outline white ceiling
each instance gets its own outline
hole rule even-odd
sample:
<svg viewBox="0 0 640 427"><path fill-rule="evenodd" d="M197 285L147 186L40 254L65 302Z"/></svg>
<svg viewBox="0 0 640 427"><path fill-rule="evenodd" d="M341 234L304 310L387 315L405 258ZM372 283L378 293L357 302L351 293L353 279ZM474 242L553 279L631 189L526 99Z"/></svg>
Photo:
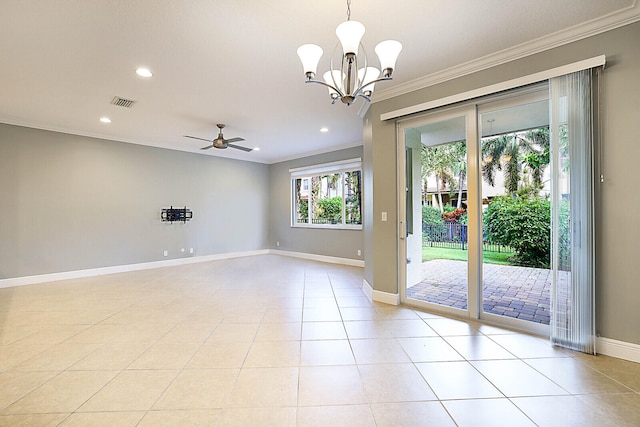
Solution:
<svg viewBox="0 0 640 427"><path fill-rule="evenodd" d="M346 19L346 1L240 0L0 0L0 122L266 163L362 144L362 121L359 115L360 101L350 107L331 104L325 87L306 84L296 50L303 43L318 43L325 51L318 74L329 68L329 56L336 44L335 27ZM393 81L376 84L375 100L384 99L455 76L565 43L640 19L640 7L635 0L404 0L397 2L378 0L352 0L352 19L361 21L367 29L362 43L370 53L377 42L390 38L400 40L404 46L397 63ZM245 137L242 145L261 148L249 154L233 149L199 151L205 143L184 138L183 134L213 139L216 135L215 123L226 123L225 137ZM109 104L114 95L137 101L131 110ZM155 75L150 79L142 79L133 72L139 66L149 67ZM98 122L101 116L111 117L111 125ZM326 134L318 132L323 125L330 129Z"/></svg>

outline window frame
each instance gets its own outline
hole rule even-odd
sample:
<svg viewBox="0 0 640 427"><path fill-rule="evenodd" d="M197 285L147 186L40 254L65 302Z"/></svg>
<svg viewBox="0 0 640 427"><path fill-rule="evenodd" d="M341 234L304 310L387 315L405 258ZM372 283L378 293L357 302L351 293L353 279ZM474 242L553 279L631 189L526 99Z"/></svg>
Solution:
<svg viewBox="0 0 640 427"><path fill-rule="evenodd" d="M345 195L345 174L349 172L360 172L360 193L362 196L362 162L361 158L354 158L328 163L326 163L290 169L290 227L297 228L362 230L363 226L363 216L362 203L360 203L360 224L346 224L347 201ZM307 222L303 223L297 222L296 184L296 180L301 179L301 187L305 179L308 180L309 201L311 197L311 178L340 174L340 196L342 199L342 206L341 223L337 224L313 224L311 212L307 216ZM312 203L308 203L310 212Z"/></svg>

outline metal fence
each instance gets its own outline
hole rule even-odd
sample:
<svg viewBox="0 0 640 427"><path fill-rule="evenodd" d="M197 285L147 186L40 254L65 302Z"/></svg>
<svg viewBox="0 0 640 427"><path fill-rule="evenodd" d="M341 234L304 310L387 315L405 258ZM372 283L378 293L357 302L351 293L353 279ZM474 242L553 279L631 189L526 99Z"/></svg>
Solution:
<svg viewBox="0 0 640 427"><path fill-rule="evenodd" d="M342 223L341 219L337 219L317 218L312 218L311 223L314 224L331 224L333 225L338 224L342 224ZM348 219L344 221L346 225L360 225L362 224L361 220L358 219L354 220ZM307 222L305 221L300 221L303 222Z"/></svg>
<svg viewBox="0 0 640 427"><path fill-rule="evenodd" d="M468 247L468 225L457 223L448 222L443 224L427 224L423 223L423 246L466 250ZM500 244L494 243L483 237L483 251L494 252L513 252L512 248Z"/></svg>

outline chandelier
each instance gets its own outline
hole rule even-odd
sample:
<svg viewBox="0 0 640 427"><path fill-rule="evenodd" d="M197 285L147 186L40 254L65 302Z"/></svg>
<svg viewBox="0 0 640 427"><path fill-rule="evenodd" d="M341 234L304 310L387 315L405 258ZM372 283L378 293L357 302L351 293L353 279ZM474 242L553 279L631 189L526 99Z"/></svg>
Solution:
<svg viewBox="0 0 640 427"><path fill-rule="evenodd" d="M391 80L396 60L402 48L401 42L393 40L387 40L381 42L374 48L381 65L382 77L378 68L368 66L366 51L360 42L366 30L362 23L350 20L350 8L351 0L347 0L347 20L339 25L336 29L336 34L339 40L334 49L334 53L331 59L330 70L324 73L323 80L315 80L318 63L324 52L320 46L313 44L306 44L299 47L297 53L302 62L306 78L306 83L317 83L328 87L333 105L339 100L343 103L349 105L359 96L369 101L374 89L375 83L380 81ZM342 54L339 68L334 67L334 58L339 44L342 44Z"/></svg>

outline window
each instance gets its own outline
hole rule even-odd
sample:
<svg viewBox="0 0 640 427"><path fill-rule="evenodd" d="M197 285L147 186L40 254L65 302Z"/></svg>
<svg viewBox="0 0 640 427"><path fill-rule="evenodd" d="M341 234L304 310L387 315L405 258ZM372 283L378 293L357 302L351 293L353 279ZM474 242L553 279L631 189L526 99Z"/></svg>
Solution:
<svg viewBox="0 0 640 427"><path fill-rule="evenodd" d="M292 209L292 226L299 227L332 228L349 228L362 229L361 204L361 158L354 159L300 168L291 169Z"/></svg>

